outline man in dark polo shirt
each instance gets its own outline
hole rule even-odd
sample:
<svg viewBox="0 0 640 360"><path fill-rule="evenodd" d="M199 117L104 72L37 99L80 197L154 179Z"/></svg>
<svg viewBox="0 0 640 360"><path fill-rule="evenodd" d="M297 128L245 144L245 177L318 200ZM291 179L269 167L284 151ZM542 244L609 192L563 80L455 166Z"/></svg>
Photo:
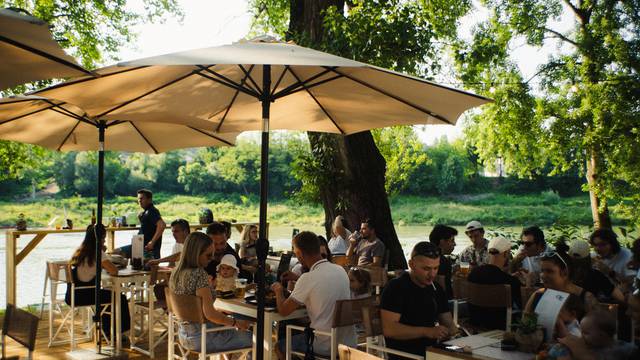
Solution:
<svg viewBox="0 0 640 360"><path fill-rule="evenodd" d="M445 293L435 280L437 275L440 262L440 252L437 246L428 242L419 242L413 248L409 262L410 271L389 282L382 293L381 308L381 316L383 332L386 344L390 348L412 354L424 356L427 347L448 338L456 333L456 328L449 310ZM389 359L402 359L404 358L389 354Z"/></svg>
<svg viewBox="0 0 640 360"><path fill-rule="evenodd" d="M233 255L236 260L236 265L239 269L241 265L240 259L235 250L228 244L227 229L222 223L213 221L206 229L206 234L213 240L214 246L214 252L213 257L205 269L209 275L215 278L216 276L216 269L221 260L224 255L229 254Z"/></svg>
<svg viewBox="0 0 640 360"><path fill-rule="evenodd" d="M162 241L162 233L164 232L166 225L162 219L159 210L153 205L153 196L151 191L146 189L141 189L137 191L137 201L143 211L138 216L140 223L140 229L138 234L144 236L144 249L145 253L150 253L154 259L158 259L161 257L160 253ZM116 250L116 251L125 255L126 257L131 258L131 245L126 245Z"/></svg>
<svg viewBox="0 0 640 360"><path fill-rule="evenodd" d="M455 241L455 237L458 233L457 229L441 224L436 224L429 235L429 241L439 247L441 256L440 257L440 264L438 272L438 275L443 275L445 280L445 291L448 300L453 299L452 282L453 262L449 257L452 253L456 245Z"/></svg>

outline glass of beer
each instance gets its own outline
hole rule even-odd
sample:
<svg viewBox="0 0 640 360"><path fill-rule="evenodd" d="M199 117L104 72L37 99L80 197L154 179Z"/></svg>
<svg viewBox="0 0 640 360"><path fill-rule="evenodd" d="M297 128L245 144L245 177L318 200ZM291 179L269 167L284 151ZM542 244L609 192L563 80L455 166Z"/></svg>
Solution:
<svg viewBox="0 0 640 360"><path fill-rule="evenodd" d="M467 262L460 262L460 272L462 276L466 277L469 273L470 268L470 264Z"/></svg>
<svg viewBox="0 0 640 360"><path fill-rule="evenodd" d="M244 298L247 285L247 279L242 278L238 278L235 283L236 289L235 288L235 293L236 297L240 298Z"/></svg>

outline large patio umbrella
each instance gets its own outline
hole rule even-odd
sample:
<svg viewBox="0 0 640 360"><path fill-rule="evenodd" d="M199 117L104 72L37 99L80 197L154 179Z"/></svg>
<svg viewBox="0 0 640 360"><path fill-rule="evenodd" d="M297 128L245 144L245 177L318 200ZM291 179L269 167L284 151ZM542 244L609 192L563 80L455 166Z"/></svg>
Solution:
<svg viewBox="0 0 640 360"><path fill-rule="evenodd" d="M44 79L91 75L91 72L81 67L71 56L67 55L52 37L47 23L34 17L9 9L0 9L0 58L2 58L2 65L0 65L0 90L12 87L26 82Z"/></svg>
<svg viewBox="0 0 640 360"><path fill-rule="evenodd" d="M257 345L264 340L264 274L268 243L266 237L269 129L303 130L338 133L346 135L370 129L396 125L429 124L455 124L459 116L468 109L490 101L486 98L444 86L415 77L291 44L263 38L257 41L241 42L230 45L173 53L119 64L120 68L108 68L98 72L101 77L74 80L46 89L38 94L79 104L89 115L107 119L116 119L125 111L130 119L142 120L152 117L160 110L183 116L206 119L216 124L211 129L219 133L262 130L260 210L260 236L256 246L259 262L257 274L258 292ZM257 346L256 358L263 358L263 347Z"/></svg>
<svg viewBox="0 0 640 360"><path fill-rule="evenodd" d="M196 119L186 119L181 123L143 121L135 122L123 120L98 120L88 117L85 111L74 105L57 100L36 96L19 96L0 99L0 139L34 144L58 151L85 151L98 150L97 223L102 224L104 185L104 150L152 153L159 153L176 149L193 147L232 146L237 134L215 134L210 130L205 130L197 127L210 127L207 121ZM100 319L99 303L99 290L101 286L101 248L96 246L96 310L94 319L98 333ZM99 347L101 337L97 337Z"/></svg>

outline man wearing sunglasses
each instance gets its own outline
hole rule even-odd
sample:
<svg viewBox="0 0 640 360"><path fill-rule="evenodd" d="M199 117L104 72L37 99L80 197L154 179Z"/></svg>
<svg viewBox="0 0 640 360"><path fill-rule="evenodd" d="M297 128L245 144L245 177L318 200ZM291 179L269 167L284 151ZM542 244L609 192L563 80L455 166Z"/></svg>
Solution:
<svg viewBox="0 0 640 360"><path fill-rule="evenodd" d="M522 245L519 249L511 264L510 271L513 273L520 271L528 275L532 282L536 282L541 269L540 264L540 259L543 254L554 252L555 250L552 246L546 243L543 231L537 226L529 226L531 227L524 228L521 235Z"/></svg>
<svg viewBox="0 0 640 360"><path fill-rule="evenodd" d="M489 258L489 263L475 268L471 271L468 277L468 281L477 284L487 284L491 285L504 284L510 285L511 289L511 296L512 300L517 307L521 309L521 284L518 278L507 273L508 265L511 252L511 244L509 240L499 236L494 238L490 241L488 246ZM497 308L493 307L489 308L481 307L469 304L470 319L472 324L476 326L488 329L504 329L506 324L506 313L504 308Z"/></svg>
<svg viewBox="0 0 640 360"><path fill-rule="evenodd" d="M456 328L450 312L444 291L440 285L435 281L440 263L440 252L437 246L429 242L419 242L413 248L409 262L409 271L397 278L390 281L384 289L381 301L381 316L383 332L386 344L390 348L408 353L424 356L426 348L448 338L456 333ZM389 354L389 360L404 358Z"/></svg>

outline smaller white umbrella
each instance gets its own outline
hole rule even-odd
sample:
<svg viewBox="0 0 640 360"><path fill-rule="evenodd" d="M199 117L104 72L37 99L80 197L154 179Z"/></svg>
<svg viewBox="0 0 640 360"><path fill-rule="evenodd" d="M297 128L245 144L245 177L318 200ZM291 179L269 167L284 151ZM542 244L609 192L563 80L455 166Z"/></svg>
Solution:
<svg viewBox="0 0 640 360"><path fill-rule="evenodd" d="M0 9L0 59L0 90L8 88L28 82L38 80L79 76L84 75L92 75L92 73L79 65L71 56L67 55L52 37L47 23L34 17L26 15L10 9Z"/></svg>

